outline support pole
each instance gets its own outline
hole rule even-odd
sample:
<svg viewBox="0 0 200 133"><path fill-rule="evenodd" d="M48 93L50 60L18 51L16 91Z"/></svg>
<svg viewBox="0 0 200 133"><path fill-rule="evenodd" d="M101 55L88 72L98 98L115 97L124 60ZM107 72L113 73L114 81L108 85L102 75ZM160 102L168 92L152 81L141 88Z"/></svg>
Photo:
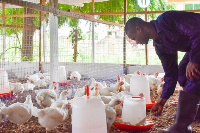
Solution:
<svg viewBox="0 0 200 133"><path fill-rule="evenodd" d="M94 33L95 35L94 28L94 22L92 22L92 63L95 63L95 38ZM94 0L92 0L92 13L94 13Z"/></svg>
<svg viewBox="0 0 200 133"><path fill-rule="evenodd" d="M145 53L146 61L146 65L148 65L149 64L148 59L148 45L146 43L145 48ZM146 22L148 18L147 17L147 8L145 8L145 20Z"/></svg>
<svg viewBox="0 0 200 133"><path fill-rule="evenodd" d="M46 18L42 21L43 33L43 50L44 62L48 61L47 60L46 52L47 46L47 42L46 44L47 40L47 36L46 32L47 34L46 27Z"/></svg>
<svg viewBox="0 0 200 133"><path fill-rule="evenodd" d="M51 13L49 14L50 28L50 79L51 83L56 82L58 82L58 19L57 14L53 13ZM50 0L50 7L57 9L58 1L59 0Z"/></svg>
<svg viewBox="0 0 200 133"><path fill-rule="evenodd" d="M41 44L42 45L41 41L42 43L42 37L41 39L42 33L42 28L41 30L42 22L41 24L42 18L42 11L40 11L39 24L39 30L40 28L39 37L39 70L40 72L42 67L41 60L42 51L41 46L42 48ZM42 5L42 0L40 0L40 5Z"/></svg>
<svg viewBox="0 0 200 133"><path fill-rule="evenodd" d="M124 32L123 45L123 73L127 74L126 67L126 36L125 29L124 27ZM124 0L124 26L126 24L127 12L127 0Z"/></svg>
<svg viewBox="0 0 200 133"><path fill-rule="evenodd" d="M1 66L2 68L5 63L5 58L6 44L6 35L5 22L5 5L6 4L2 3L2 7L3 13L2 11L3 16L2 14L3 26L3 47L2 60L2 66Z"/></svg>

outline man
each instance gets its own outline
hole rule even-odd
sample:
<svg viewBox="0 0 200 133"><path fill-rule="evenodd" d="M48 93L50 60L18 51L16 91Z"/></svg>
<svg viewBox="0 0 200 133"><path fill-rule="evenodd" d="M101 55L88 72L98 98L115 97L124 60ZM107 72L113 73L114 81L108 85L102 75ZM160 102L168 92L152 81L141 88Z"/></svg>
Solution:
<svg viewBox="0 0 200 133"><path fill-rule="evenodd" d="M160 115L166 102L169 98L174 92L177 80L184 90L180 92L178 105L177 109L176 118L174 125L167 129L160 132L167 133L191 133L192 131L190 125L193 121L196 115L198 110L198 106L200 99L200 72L199 68L200 60L200 14L190 12L176 11L167 11L159 16L157 19L150 22L146 22L139 18L135 17L128 20L125 26L125 31L127 35L130 39L135 40L137 44L148 44L149 39L153 39L156 52L160 59L162 63L163 68L165 72L165 76L164 80L165 82L161 96L157 103L153 106L151 111L156 115ZM177 51L182 51L186 52L182 60L178 66L177 59Z"/></svg>

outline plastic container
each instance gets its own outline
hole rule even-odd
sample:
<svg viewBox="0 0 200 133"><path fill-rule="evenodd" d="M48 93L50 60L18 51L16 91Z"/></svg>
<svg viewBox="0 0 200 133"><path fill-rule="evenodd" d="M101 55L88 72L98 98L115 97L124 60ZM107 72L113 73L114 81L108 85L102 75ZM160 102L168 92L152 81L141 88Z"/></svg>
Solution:
<svg viewBox="0 0 200 133"><path fill-rule="evenodd" d="M2 95L8 93L10 93L9 81L8 80L8 75L6 71L2 69L0 69L0 94Z"/></svg>
<svg viewBox="0 0 200 133"><path fill-rule="evenodd" d="M146 103L144 98L142 97L136 97L126 96L124 99L123 107L122 112L122 117L121 117L123 122L130 122L132 126L133 125L144 125L146 120Z"/></svg>
<svg viewBox="0 0 200 133"><path fill-rule="evenodd" d="M62 83L67 82L66 73L66 71L65 66L59 66L58 70L59 74L59 82Z"/></svg>
<svg viewBox="0 0 200 133"><path fill-rule="evenodd" d="M144 95L145 101L146 99L146 104L151 104L150 93L150 88L148 78L144 76L140 75L135 75L131 77L130 82L130 92L135 95L136 94L143 93Z"/></svg>
<svg viewBox="0 0 200 133"><path fill-rule="evenodd" d="M72 114L72 133L107 133L106 115L105 110L105 106L102 101L102 100L93 96L91 96L90 95L89 100L86 95L85 96L75 99L74 103L73 101Z"/></svg>

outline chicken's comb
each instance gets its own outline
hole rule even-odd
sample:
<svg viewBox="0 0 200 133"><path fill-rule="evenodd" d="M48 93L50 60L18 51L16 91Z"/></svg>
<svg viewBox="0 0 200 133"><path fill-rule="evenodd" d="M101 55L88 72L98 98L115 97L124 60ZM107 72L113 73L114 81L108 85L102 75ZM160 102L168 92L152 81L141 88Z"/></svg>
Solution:
<svg viewBox="0 0 200 133"><path fill-rule="evenodd" d="M120 81L120 75L118 75L117 78L118 81Z"/></svg>
<svg viewBox="0 0 200 133"><path fill-rule="evenodd" d="M99 89L98 84L99 83L96 83L95 88L95 90L98 90Z"/></svg>
<svg viewBox="0 0 200 133"><path fill-rule="evenodd" d="M136 72L138 73L136 74L141 75L141 72L139 71Z"/></svg>
<svg viewBox="0 0 200 133"><path fill-rule="evenodd" d="M158 76L159 74L159 72L156 72L155 75Z"/></svg>
<svg viewBox="0 0 200 133"><path fill-rule="evenodd" d="M162 82L164 82L164 75L161 79Z"/></svg>
<svg viewBox="0 0 200 133"><path fill-rule="evenodd" d="M87 85L85 86L87 97L89 97L89 86Z"/></svg>

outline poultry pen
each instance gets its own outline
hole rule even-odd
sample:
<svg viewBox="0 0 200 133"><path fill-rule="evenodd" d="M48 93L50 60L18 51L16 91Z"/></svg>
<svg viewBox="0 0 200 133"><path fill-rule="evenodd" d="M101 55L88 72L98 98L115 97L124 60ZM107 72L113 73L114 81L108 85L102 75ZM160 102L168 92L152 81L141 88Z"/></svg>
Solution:
<svg viewBox="0 0 200 133"><path fill-rule="evenodd" d="M107 86L111 86L117 82L117 75L132 74L138 71L152 75L158 72L163 73L163 69L157 56L156 55L152 44L146 46L140 45L136 47L131 46L136 42L130 42L124 34L123 23L129 18L133 16L138 16L143 18L148 21L157 16L165 10L169 10L176 9L175 5L163 6L162 9L154 9L150 6L156 6L150 4L147 12L147 8L141 8L136 4L130 5L134 1L124 0L119 1L117 0L77 0L73 1L55 0L0 0L1 11L0 50L0 66L1 70L6 70L10 88L15 94L15 98L5 97L1 98L0 107L13 105L18 102L25 103L27 95L31 95L33 106L39 109L43 108L36 98L38 94L37 90L41 90L55 87L57 96L64 90L73 90L72 95L77 88L81 88L88 84L91 85L91 77L102 84L103 80ZM163 114L157 117L151 115L148 109L146 115L154 121L154 125L148 132L156 132L173 124L176 111L176 107L170 103L177 101L179 92L181 88L177 87L174 94L170 99L165 107ZM38 117L32 116L21 126L12 123L5 115L1 115L0 132L4 133L21 132L42 132L46 132L46 128L40 124ZM72 129L71 116L64 122L65 128L60 123L56 129L61 132L71 133ZM198 7L199 3L192 5L192 9L190 9L192 0L185 0L186 4L177 4L181 10L192 10L195 12L200 12ZM156 101L159 97L156 89L151 89L151 99ZM126 131L120 130L113 124L109 132L118 133L126 133ZM200 124L196 120L192 125L194 132L200 132ZM70 76L76 71L81 74L81 79L71 80ZM61 83L60 79L60 75L64 75L66 80L62 81L67 84L55 84L53 87L52 83ZM5 84L1 80L0 89L4 89ZM167 0L171 2L178 2L178 0ZM65 70L61 70L59 66L64 66ZM109 7L114 7L116 8L107 9ZM188 7L183 9L181 6ZM104 12L100 11L102 7ZM180 56L184 55L180 52ZM154 2L158 4L156 0ZM103 5L97 5L100 3ZM163 3L159 3L161 6ZM118 19L118 21L113 20Z"/></svg>

